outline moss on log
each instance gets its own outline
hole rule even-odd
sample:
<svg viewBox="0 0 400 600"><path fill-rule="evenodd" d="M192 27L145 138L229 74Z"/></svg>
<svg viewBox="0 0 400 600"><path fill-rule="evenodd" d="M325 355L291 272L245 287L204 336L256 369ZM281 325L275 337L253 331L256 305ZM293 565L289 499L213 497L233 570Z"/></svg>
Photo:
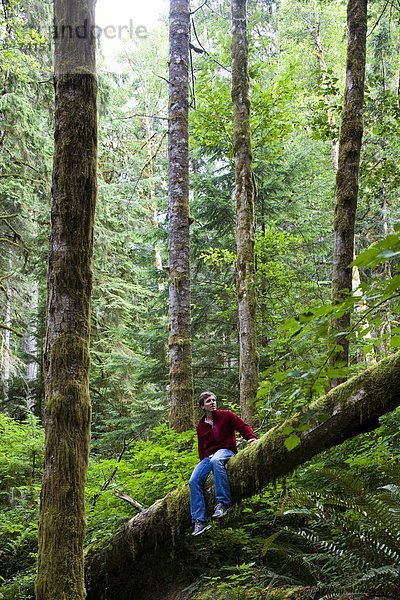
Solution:
<svg viewBox="0 0 400 600"><path fill-rule="evenodd" d="M275 427L229 461L228 470L235 503L258 492L279 477L287 474L319 453L359 434L376 428L379 424L379 417L400 405L400 353L396 353L339 386L290 419ZM122 600L125 596L111 592L112 582L123 580L131 584L136 577L139 582L143 572L143 564L154 570L153 577L157 579L159 566L154 559L155 552L168 540L171 549L190 524L188 485L172 492L126 523L106 544L89 548L86 564L87 568L88 598L99 600L104 597ZM295 429L307 423L307 430L297 433L302 442L289 452L285 445L288 427ZM209 490L206 496L211 503L211 495ZM140 558L140 569L135 568Z"/></svg>

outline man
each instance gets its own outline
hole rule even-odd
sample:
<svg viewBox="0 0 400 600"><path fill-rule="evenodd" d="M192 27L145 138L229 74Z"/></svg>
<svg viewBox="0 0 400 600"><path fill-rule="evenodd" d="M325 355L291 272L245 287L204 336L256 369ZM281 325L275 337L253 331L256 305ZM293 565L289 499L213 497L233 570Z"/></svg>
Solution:
<svg viewBox="0 0 400 600"><path fill-rule="evenodd" d="M221 519L231 508L231 493L229 481L225 466L227 462L237 451L235 431L239 432L248 443L253 443L256 439L253 429L234 413L228 410L217 410L217 400L215 394L207 391L200 394L199 406L205 412L197 425L198 446L200 462L195 468L189 481L190 489L190 496L191 514L194 527L193 536L197 536L211 528L206 516L206 507L203 486L208 475L212 470L214 479L215 497L217 502L212 518Z"/></svg>

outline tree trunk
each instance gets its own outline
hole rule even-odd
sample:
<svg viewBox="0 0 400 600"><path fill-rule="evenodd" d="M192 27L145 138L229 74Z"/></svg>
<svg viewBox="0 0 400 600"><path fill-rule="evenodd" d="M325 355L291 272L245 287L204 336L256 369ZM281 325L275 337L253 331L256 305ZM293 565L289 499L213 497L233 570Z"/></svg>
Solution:
<svg viewBox="0 0 400 600"><path fill-rule="evenodd" d="M384 308L384 315L382 323L379 328L378 333L378 338L381 340L378 349L379 353L382 357L386 355L390 352L390 341L392 329L392 323L393 319L391 307L391 301L386 301ZM383 237L386 238L391 231L388 218L388 208L386 188L386 183L382 182L380 193L382 200L382 229ZM384 263L384 279L388 280L392 278L392 273L391 264L389 261Z"/></svg>
<svg viewBox="0 0 400 600"><path fill-rule="evenodd" d="M319 453L359 434L376 428L379 424L379 417L400 405L400 353L397 353L335 388L310 405L308 409L272 429L229 461L228 468L234 503L257 493L281 476L288 475L299 465L314 457ZM131 591L141 584L141 570L135 570L134 563L143 555L141 569L147 567L156 579L159 567L153 559L155 550L167 540L169 550L178 543L185 529L190 526L189 489L187 485L172 492L129 521L109 540L89 550L87 557L88 595L92 599L124 600L133 596L125 595L125 590ZM289 426L296 432L302 442L289 452L285 445ZM210 507L212 498L208 490L208 502ZM300 430L306 422L308 426L306 431Z"/></svg>
<svg viewBox="0 0 400 600"><path fill-rule="evenodd" d="M188 100L189 33L190 25L189 0L170 0L170 46L169 69L169 128L168 143L169 177L168 185L169 209L168 213L169 223L169 347L170 369L170 399L171 405L170 424L177 432L194 428L193 382L192 367L191 334L189 236L190 221L189 204Z"/></svg>
<svg viewBox="0 0 400 600"><path fill-rule="evenodd" d="M39 292L39 287L37 282L30 283L30 300L29 317L27 325L27 330L24 335L22 341L22 347L27 356L26 374L27 390L27 394L26 401L28 410L39 416L37 401L37 396L36 392L38 373L38 350L37 335L36 331L39 317L38 314Z"/></svg>
<svg viewBox="0 0 400 600"><path fill-rule="evenodd" d="M1 360L1 369L3 393L3 402L5 409L5 413L9 415L9 408L8 404L10 399L9 396L10 378L11 370L11 338L12 316L12 290L11 285L7 285L6 298L6 306L4 322L5 327L2 333L2 340L1 347L2 345Z"/></svg>
<svg viewBox="0 0 400 600"><path fill-rule="evenodd" d="M246 0L231 0L232 22L232 92L234 128L233 135L233 147L235 163L235 193L237 222L236 229L237 251L237 288L240 358L239 376L240 380L240 401L242 417L247 422L254 424L256 411L254 405L258 384L258 358L256 346L256 298L254 246L255 242L255 204L252 165L248 64Z"/></svg>
<svg viewBox="0 0 400 600"><path fill-rule="evenodd" d="M93 225L96 196L97 130L96 98L97 86L95 71L95 40L90 34L94 25L94 0L55 0L55 146L53 170L52 205L48 282L47 331L44 360L45 378L45 457L40 510L38 572L36 587L36 600L81 600L85 599L83 549L85 530L85 501L84 490L87 468L91 412L89 396L89 341L92 270Z"/></svg>
<svg viewBox="0 0 400 600"><path fill-rule="evenodd" d="M321 40L319 15L316 15L314 31L314 40L322 81L325 83L329 82L328 77L328 69L325 59L325 55ZM359 316L368 308L362 296L360 277L358 266L353 266L352 271L352 290L354 295L360 297L360 301L355 305L355 310ZM336 129L336 121L335 116L331 108L331 97L325 94L324 99L327 111L327 121L332 131ZM331 139L332 157L332 164L336 174L338 170L339 141L336 136ZM375 358L373 353L369 352L365 357L366 363L371 364L375 362ZM364 356L362 352L358 352L357 362L364 362ZM364 330L370 326L368 322L365 318L364 323ZM365 334L365 338L372 338L371 331Z"/></svg>
<svg viewBox="0 0 400 600"><path fill-rule="evenodd" d="M334 220L334 246L332 292L333 303L338 304L352 291L352 269L349 265L353 261L356 210L357 204L359 165L363 128L362 111L363 113L366 48L367 14L367 0L349 0L347 12L348 39L345 94L339 140L339 156L336 180L336 202ZM338 335L342 332L348 332L350 327L350 311L340 317L331 320L331 332L337 345L330 360L332 366L347 366L349 358L349 341L345 333ZM335 378L330 381L332 387L340 383L341 379Z"/></svg>

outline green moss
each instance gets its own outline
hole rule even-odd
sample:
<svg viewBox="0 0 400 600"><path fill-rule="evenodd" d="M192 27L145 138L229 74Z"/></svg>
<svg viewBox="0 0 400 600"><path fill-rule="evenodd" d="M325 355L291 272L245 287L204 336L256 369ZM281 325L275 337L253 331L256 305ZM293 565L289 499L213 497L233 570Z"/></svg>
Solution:
<svg viewBox="0 0 400 600"><path fill-rule="evenodd" d="M50 351L50 377L52 381L56 377L57 381L76 379L83 377L88 377L89 364L90 360L89 356L88 339L75 334L64 333L59 335L52 340Z"/></svg>
<svg viewBox="0 0 400 600"><path fill-rule="evenodd" d="M192 343L190 338L185 338L179 335L171 335L168 340L168 343L169 347L174 346L172 345L177 345L183 348L185 346L191 346L191 342Z"/></svg>

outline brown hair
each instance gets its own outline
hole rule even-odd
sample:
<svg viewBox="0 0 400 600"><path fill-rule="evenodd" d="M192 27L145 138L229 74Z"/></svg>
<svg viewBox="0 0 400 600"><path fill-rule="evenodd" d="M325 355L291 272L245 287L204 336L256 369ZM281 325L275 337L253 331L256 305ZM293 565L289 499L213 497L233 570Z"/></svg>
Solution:
<svg viewBox="0 0 400 600"><path fill-rule="evenodd" d="M205 391L201 393L199 397L199 407L202 408L203 408L205 400L209 397L212 397L216 399L216 398L215 394L209 391Z"/></svg>

